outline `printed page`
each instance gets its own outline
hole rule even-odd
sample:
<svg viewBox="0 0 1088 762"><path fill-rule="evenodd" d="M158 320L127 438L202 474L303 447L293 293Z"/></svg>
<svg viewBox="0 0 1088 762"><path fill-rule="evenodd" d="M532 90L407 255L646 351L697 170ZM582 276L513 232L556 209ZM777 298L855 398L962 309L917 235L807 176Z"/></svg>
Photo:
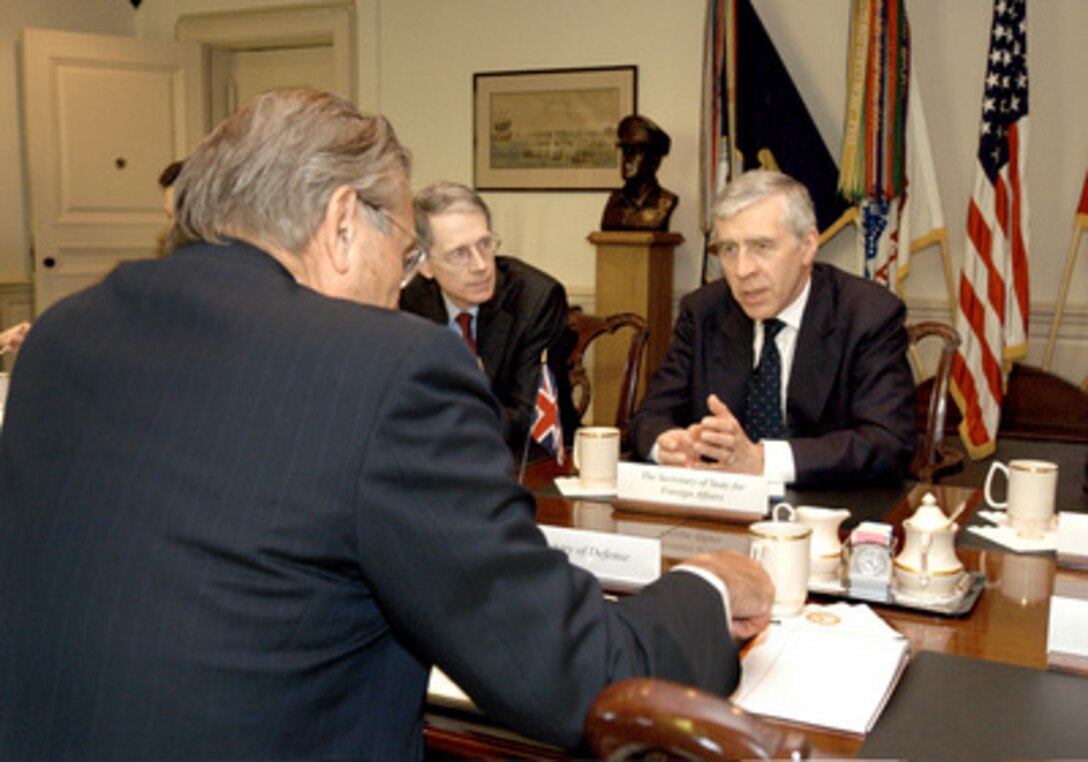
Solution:
<svg viewBox="0 0 1088 762"><path fill-rule="evenodd" d="M747 651L743 659L742 681L731 700L751 713L864 735L872 727L891 694L909 658L909 645L866 606L837 605L825 607L809 606L801 615L770 626Z"/></svg>

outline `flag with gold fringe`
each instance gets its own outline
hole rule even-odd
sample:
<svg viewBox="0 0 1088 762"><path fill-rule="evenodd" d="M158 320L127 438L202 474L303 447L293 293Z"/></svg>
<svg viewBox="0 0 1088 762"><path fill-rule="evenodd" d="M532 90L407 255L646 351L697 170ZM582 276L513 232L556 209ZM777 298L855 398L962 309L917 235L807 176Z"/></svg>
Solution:
<svg viewBox="0 0 1088 762"><path fill-rule="evenodd" d="M959 308L956 325L963 341L953 360L951 391L964 417L959 432L971 458L982 458L994 452L1006 379L1013 360L1026 356L1029 306L1028 257L1028 204L1023 184L1028 137L1027 0L995 0L982 106L975 184L968 208L967 243L959 283Z"/></svg>

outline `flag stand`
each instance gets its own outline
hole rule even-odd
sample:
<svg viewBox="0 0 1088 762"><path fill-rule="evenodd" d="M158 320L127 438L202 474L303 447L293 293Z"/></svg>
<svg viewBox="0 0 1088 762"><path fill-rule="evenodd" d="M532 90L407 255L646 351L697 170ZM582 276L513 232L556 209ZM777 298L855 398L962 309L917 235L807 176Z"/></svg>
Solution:
<svg viewBox="0 0 1088 762"><path fill-rule="evenodd" d="M940 228L929 235L911 242L910 251L912 256L917 253L935 243L939 244L943 267L949 304L949 313L951 321L955 325L958 300L953 286L954 280L948 245L948 234L946 228Z"/></svg>
<svg viewBox="0 0 1088 762"><path fill-rule="evenodd" d="M1078 215L1075 221L1072 242L1067 257L1061 283L1059 296L1053 319L1042 366L1043 371L1049 371L1056 342L1059 326L1062 319L1067 298L1068 290L1075 266L1088 215ZM1088 389L1088 375L1082 384L1082 388Z"/></svg>

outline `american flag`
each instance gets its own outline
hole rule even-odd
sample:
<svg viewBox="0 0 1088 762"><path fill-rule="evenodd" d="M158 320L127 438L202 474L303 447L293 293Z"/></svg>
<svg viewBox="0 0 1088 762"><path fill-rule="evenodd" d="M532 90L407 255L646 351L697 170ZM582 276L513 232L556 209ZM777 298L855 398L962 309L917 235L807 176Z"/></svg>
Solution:
<svg viewBox="0 0 1088 762"><path fill-rule="evenodd" d="M992 453L995 447L1005 375L1012 360L1026 356L1029 306L1027 199L1023 184L1028 132L1028 77L1026 57L1026 0L995 0L983 100L975 186L968 210L966 250L960 280L957 328L963 341L955 357L952 372L952 393L964 417L959 431L971 458L982 458Z"/></svg>
<svg viewBox="0 0 1088 762"><path fill-rule="evenodd" d="M555 377L546 362L542 362L540 383L536 394L535 419L531 429L531 437L553 456L561 466L565 461L565 450L559 414Z"/></svg>

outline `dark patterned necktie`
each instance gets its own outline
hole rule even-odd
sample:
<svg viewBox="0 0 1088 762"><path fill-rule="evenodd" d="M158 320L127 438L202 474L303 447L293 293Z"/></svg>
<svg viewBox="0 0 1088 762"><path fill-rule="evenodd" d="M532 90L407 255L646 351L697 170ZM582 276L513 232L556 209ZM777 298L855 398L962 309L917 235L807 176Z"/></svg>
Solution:
<svg viewBox="0 0 1088 762"><path fill-rule="evenodd" d="M785 324L776 317L763 322L764 336L759 362L747 383L747 399L744 429L753 443L765 439L779 440L785 438L786 434L782 411L781 394L781 359L775 340L776 336Z"/></svg>
<svg viewBox="0 0 1088 762"><path fill-rule="evenodd" d="M476 342L473 336L471 328L472 314L468 312L461 312L455 317L456 321L460 326L463 336L471 349L474 355L478 354Z"/></svg>

